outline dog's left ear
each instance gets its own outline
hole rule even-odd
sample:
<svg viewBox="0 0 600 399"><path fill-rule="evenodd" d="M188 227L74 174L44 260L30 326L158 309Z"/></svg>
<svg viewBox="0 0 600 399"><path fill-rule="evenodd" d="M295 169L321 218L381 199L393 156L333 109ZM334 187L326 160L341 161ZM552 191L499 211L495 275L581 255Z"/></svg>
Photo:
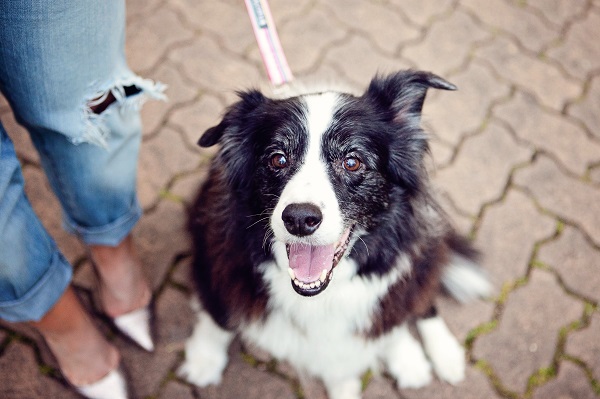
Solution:
<svg viewBox="0 0 600 399"><path fill-rule="evenodd" d="M432 73L408 70L385 77L377 77L373 79L364 97L387 115L390 125L390 132L395 139L390 142L389 152L388 171L392 180L399 184L409 193L418 192L423 182L424 174L423 158L428 148L426 137L420 126L421 113L427 90L433 88L448 90L455 90L457 87Z"/></svg>
<svg viewBox="0 0 600 399"><path fill-rule="evenodd" d="M395 119L400 121L406 118L411 119L415 118L419 121L426 94L429 88L433 88L447 90L456 90L457 87L438 76L429 72L408 70L395 73L386 77L375 77L371 82L365 96L376 102L381 106L390 110L395 114Z"/></svg>

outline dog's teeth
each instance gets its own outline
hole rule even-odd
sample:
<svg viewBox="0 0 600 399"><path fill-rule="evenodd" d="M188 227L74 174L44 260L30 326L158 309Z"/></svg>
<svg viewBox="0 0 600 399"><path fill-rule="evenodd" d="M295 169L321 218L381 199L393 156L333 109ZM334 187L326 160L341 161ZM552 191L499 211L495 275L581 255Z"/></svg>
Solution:
<svg viewBox="0 0 600 399"><path fill-rule="evenodd" d="M319 288L321 286L321 282L322 281L318 280L314 283L317 288Z"/></svg>
<svg viewBox="0 0 600 399"><path fill-rule="evenodd" d="M315 288L315 283L313 282L312 283L311 282L309 286L311 289Z"/></svg>
<svg viewBox="0 0 600 399"><path fill-rule="evenodd" d="M325 269L324 268L320 276L320 280L321 282L325 282L327 275L327 270Z"/></svg>
<svg viewBox="0 0 600 399"><path fill-rule="evenodd" d="M295 280L295 272L292 270L294 269L288 268L288 272L290 276L291 279L294 280Z"/></svg>
<svg viewBox="0 0 600 399"><path fill-rule="evenodd" d="M300 284L301 284L299 280L295 279L294 278L294 283L296 286L300 286Z"/></svg>

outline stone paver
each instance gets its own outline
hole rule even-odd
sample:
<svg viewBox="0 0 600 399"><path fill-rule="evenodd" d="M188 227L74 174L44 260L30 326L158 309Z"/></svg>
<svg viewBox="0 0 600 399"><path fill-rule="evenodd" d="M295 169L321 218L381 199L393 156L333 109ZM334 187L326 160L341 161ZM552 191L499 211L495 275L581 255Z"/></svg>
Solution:
<svg viewBox="0 0 600 399"><path fill-rule="evenodd" d="M263 76L259 75L258 65L248 64L243 57L224 51L215 40L208 36L202 35L186 45L173 49L169 55L169 59L173 60L186 78L197 84L202 88L224 94L229 93L228 98L231 102L234 91L258 85ZM201 57L196 56L201 53Z"/></svg>
<svg viewBox="0 0 600 399"><path fill-rule="evenodd" d="M402 0L390 0L389 2L404 14L406 18L422 26L426 27L431 20L447 13L453 8L453 0L427 0L406 2Z"/></svg>
<svg viewBox="0 0 600 399"><path fill-rule="evenodd" d="M193 171L200 164L196 148L189 146L180 132L170 128L166 128L161 131L159 135L143 142L139 161L138 190L141 204L144 209L156 204L160 193L167 188L167 186L173 177L183 173ZM173 153L177 154L176 158L168 155Z"/></svg>
<svg viewBox="0 0 600 399"><path fill-rule="evenodd" d="M589 40L590 36L596 31L600 23L600 10L596 9L592 9L580 23L571 26L562 45L550 50L548 54L550 57L560 63L572 76L585 76L590 73L597 70L600 65L600 43L595 40Z"/></svg>
<svg viewBox="0 0 600 399"><path fill-rule="evenodd" d="M407 61L374 51L367 59L363 54L372 52L372 45L365 37L353 35L341 44L330 49L324 57L325 62L335 67L341 74L352 82L365 87L375 74L379 72L384 73L392 72L400 69L404 69L413 66Z"/></svg>
<svg viewBox="0 0 600 399"><path fill-rule="evenodd" d="M597 311L593 316L589 327L571 334L567 341L565 350L567 354L575 356L585 362L592 372L596 381L600 380L600 342L597 340L600 335L600 315Z"/></svg>
<svg viewBox="0 0 600 399"><path fill-rule="evenodd" d="M466 371L466 378L469 382L468 384L464 383L460 383L455 386L450 384L441 382L437 380L427 387L417 390L406 390L401 393L408 399L428 399L436 397L445 398L478 399L486 398L487 399L496 399L500 397L494 390L489 381L484 374L469 366Z"/></svg>
<svg viewBox="0 0 600 399"><path fill-rule="evenodd" d="M169 123L174 127L183 132L186 142L189 146L197 151L201 150L197 143L202 134L209 128L218 124L219 120L223 112L223 105L218 98L209 94L204 94L198 100L177 109L170 114Z"/></svg>
<svg viewBox="0 0 600 399"><path fill-rule="evenodd" d="M330 24L331 13L318 8L309 10L309 14L292 19L281 28L281 41L283 48L296 48L307 42L313 43L313 46L307 47L304 52L291 53L287 55L288 63L294 66L294 70L300 73L310 70L321 57L327 48L331 46L333 42L339 41L345 37L347 33L343 28L336 24ZM344 7L344 9L351 9L352 6Z"/></svg>
<svg viewBox="0 0 600 399"><path fill-rule="evenodd" d="M562 280L568 289L583 297L588 298L596 303L600 302L600 292L597 287L600 287L600 265L598 261L600 258L600 251L592 247L580 232L573 228L567 227L562 233L559 239L545 245L541 248L538 256L538 260L551 267L558 272Z"/></svg>
<svg viewBox="0 0 600 399"><path fill-rule="evenodd" d="M600 188L585 183L579 180L570 178L562 171L548 158L541 155L532 166L516 172L514 182L530 192L538 203L545 209L572 223L576 224L585 230L596 244L600 244Z"/></svg>
<svg viewBox="0 0 600 399"><path fill-rule="evenodd" d="M419 30L406 23L406 20L398 13L394 9L387 7L383 3L357 0L346 0L343 5L339 4L329 7L341 24L349 26L353 29L361 32L386 53L393 54L401 44L418 38L420 33Z"/></svg>
<svg viewBox="0 0 600 399"><path fill-rule="evenodd" d="M364 399L397 399L401 398L398 392L395 388L393 382L388 379L385 379L381 377L376 377L371 380L363 393Z"/></svg>
<svg viewBox="0 0 600 399"><path fill-rule="evenodd" d="M541 214L527 196L519 191L511 190L502 203L496 204L488 208L477 235L476 243L483 255L483 265L497 288L508 282L513 282L526 276L533 251L537 242L552 236L556 230L556 221L549 217Z"/></svg>
<svg viewBox="0 0 600 399"><path fill-rule="evenodd" d="M526 4L537 10L548 20L557 25L562 26L567 22L584 11L587 5L587 0L528 0Z"/></svg>
<svg viewBox="0 0 600 399"><path fill-rule="evenodd" d="M494 109L494 114L510 125L517 137L538 149L553 155L566 168L574 174L583 175L590 165L600 161L600 141L596 141L589 138L583 128L558 113L546 112L538 106L534 98L518 92L511 101ZM543 135L538 133L543 131Z"/></svg>
<svg viewBox="0 0 600 399"><path fill-rule="evenodd" d="M433 24L427 32L424 40L416 44L406 46L402 54L420 68L437 71L441 74L446 74L458 68L462 65L466 63L474 43L480 42L489 37L489 33L479 28L472 18L467 14L458 10L447 17ZM460 41L463 45L458 49L450 44ZM444 65L442 69L438 70L440 65Z"/></svg>
<svg viewBox="0 0 600 399"><path fill-rule="evenodd" d="M456 207L471 215L476 215L483 204L500 199L506 187L510 173L514 166L529 160L532 153L527 147L519 146L509 132L500 125L494 123L489 125L483 133L469 138L464 142L457 157L451 166L437 172L434 179L435 185L450 195ZM477 169L483 173L472 173Z"/></svg>
<svg viewBox="0 0 600 399"><path fill-rule="evenodd" d="M181 292L173 288L168 287L161 295L156 304L159 317L157 324L158 335L158 339L161 345L165 345L171 352L181 350L186 338L190 336L195 318L194 313L189 304L189 295Z"/></svg>
<svg viewBox="0 0 600 399"><path fill-rule="evenodd" d="M156 78L162 82L168 82L168 86L166 92L168 97L168 101L149 101L145 103L141 113L142 114L144 137L153 136L159 133L160 128L162 128L165 120L170 112L194 100L198 95L199 90L187 81L170 62L166 61L159 65L155 72Z"/></svg>
<svg viewBox="0 0 600 399"><path fill-rule="evenodd" d="M494 103L509 95L510 90L508 86L498 82L490 70L478 62L471 62L456 75L450 76L446 78L458 87L458 90L449 92L432 90L430 100L424 106L424 122L431 126L431 131L442 140L456 146L467 134L471 134L482 128L487 119L490 108ZM436 163L440 164L440 160L436 159ZM456 115L463 115L457 119Z"/></svg>
<svg viewBox="0 0 600 399"><path fill-rule="evenodd" d="M560 329L579 319L583 313L584 304L566 295L561 289L553 275L544 271L534 270L527 285L519 288L509 296L505 309L498 327L490 333L481 337L474 345L474 356L489 363L499 377L503 385L513 392L525 392L529 377L541 368L550 366L555 355Z"/></svg>
<svg viewBox="0 0 600 399"><path fill-rule="evenodd" d="M36 359L33 348L19 342L14 342L7 347L0 358L0 370L2 370L2 379L0 385L0 397L4 398L19 399L42 398L53 398L76 399L81 397L73 393L68 390L57 380L41 374L39 365Z"/></svg>
<svg viewBox="0 0 600 399"><path fill-rule="evenodd" d="M533 396L533 399L564 398L567 399L591 399L599 397L593 390L588 378L582 370L570 362L562 362L559 373L555 380L551 381L537 390Z"/></svg>
<svg viewBox="0 0 600 399"><path fill-rule="evenodd" d="M252 35L248 35L248 25L244 23L247 19L247 15L244 7L240 7L238 3L221 1L217 2L201 2L190 0L174 0L171 3L188 25L196 30L210 33L211 36L219 40L228 50L236 52L242 55L248 48L254 44L254 39ZM226 35L221 34L226 26L227 31Z"/></svg>
<svg viewBox="0 0 600 399"><path fill-rule="evenodd" d="M194 399L193 393L193 389L186 385L179 383L171 381L167 385L158 398L163 399Z"/></svg>
<svg viewBox="0 0 600 399"><path fill-rule="evenodd" d="M126 46L127 56L128 62L133 69L137 71L146 71L156 66L160 59L164 56L166 51L176 44L179 43L189 42L193 37L193 32L185 28L181 23L177 14L169 7L162 7L150 15L143 18L136 19L129 24Z"/></svg>
<svg viewBox="0 0 600 399"><path fill-rule="evenodd" d="M572 78L566 77L559 66L553 63L549 63L538 57L521 51L516 44L505 38L499 38L482 47L475 52L475 57L485 62L507 81L535 95L539 102L558 111L562 109L566 101L575 99L581 94L582 88L579 82ZM560 90L555 89L560 86Z"/></svg>
<svg viewBox="0 0 600 399"><path fill-rule="evenodd" d="M600 397L600 302L598 269L600 254L600 41L600 0L488 0L483 8L478 0L273 0L269 1L291 69L299 82L339 82L361 92L375 74L408 68L427 69L458 85L456 92L430 90L423 112L424 127L432 136L429 169L443 206L461 232L470 235L482 253L482 264L496 289L491 298L464 305L442 297L437 305L449 328L467 348L468 363L466 379L455 387L435 380L424 389L399 391L387 376L370 375L363 395L365 399L477 398L506 399L587 398ZM273 362L266 353L242 347L236 340L230 349L231 360L221 385L200 389L177 378L175 372L182 358L183 343L195 320L190 307L190 241L186 233L186 209L206 175L208 163L215 149L202 149L195 144L202 133L217 122L229 104L237 99L235 91L258 87L271 90L243 3L238 0L210 2L190 0L127 0L127 58L134 72L166 83L169 102L149 101L143 108L144 135L139 163L138 194L145 214L134 231L146 271L156 295L159 342L155 354L146 353L113 336L100 320L98 325L119 347L139 398L180 399L236 399L240 398L327 399L322 383L297 372L289 364ZM6 100L0 95L0 120L12 138L23 165L27 193L36 212L76 270L74 282L86 307L96 283L83 245L61 230L60 208L45 179L38 156L25 130L17 124ZM0 322L0 399L75 398L48 372L49 368L38 358L30 328Z"/></svg>
<svg viewBox="0 0 600 399"><path fill-rule="evenodd" d="M545 24L534 14L528 12L522 7L521 3L502 0L491 0L486 3L486 7L481 7L481 3L476 0L463 0L460 4L475 15L490 29L497 29L508 35L512 36L528 49L535 52L539 51L547 44L557 38L560 32L552 29ZM515 21L520 21L520 23L515 23Z"/></svg>
<svg viewBox="0 0 600 399"><path fill-rule="evenodd" d="M190 241L187 235L181 233L185 231L185 210L183 204L168 200L162 200L154 211L140 221L134 232L140 249L141 256L153 287L160 285L178 255L187 251L190 245Z"/></svg>
<svg viewBox="0 0 600 399"><path fill-rule="evenodd" d="M597 184L600 184L600 167L596 166L597 167L592 168L589 173L589 177L591 181Z"/></svg>
<svg viewBox="0 0 600 399"><path fill-rule="evenodd" d="M279 376L272 375L270 378L264 378L268 375L267 371L253 366L243 359L238 353L234 353L230 357L229 363L223 375L223 380L220 387L212 386L199 390L201 398L214 399L245 398L250 399L294 399L295 397L292 386Z"/></svg>
<svg viewBox="0 0 600 399"><path fill-rule="evenodd" d="M600 114L593 111L600 106L600 76L594 78L587 92L582 100L576 103L571 107L569 109L569 114L575 116L585 123L588 129L596 138L600 139L600 129L597 128L600 126Z"/></svg>

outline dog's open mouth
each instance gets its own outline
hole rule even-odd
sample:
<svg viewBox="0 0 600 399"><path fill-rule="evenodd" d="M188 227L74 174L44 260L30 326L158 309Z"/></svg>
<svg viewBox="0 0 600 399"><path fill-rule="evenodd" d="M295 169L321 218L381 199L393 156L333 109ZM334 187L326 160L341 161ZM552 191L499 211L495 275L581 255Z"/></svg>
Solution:
<svg viewBox="0 0 600 399"><path fill-rule="evenodd" d="M318 294L325 290L332 278L334 269L346 251L350 240L352 227L346 229L337 243L328 245L318 246L296 243L286 245L289 262L289 272L293 289L302 296L313 296Z"/></svg>

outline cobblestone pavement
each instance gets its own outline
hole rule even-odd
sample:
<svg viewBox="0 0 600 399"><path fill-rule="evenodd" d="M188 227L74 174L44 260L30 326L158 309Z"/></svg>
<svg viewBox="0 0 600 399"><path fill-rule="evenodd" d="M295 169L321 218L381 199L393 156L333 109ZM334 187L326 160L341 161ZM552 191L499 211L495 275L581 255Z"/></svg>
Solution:
<svg viewBox="0 0 600 399"><path fill-rule="evenodd" d="M424 389L398 391L386 376L366 375L364 397L368 399L471 398L591 398L600 396L600 127L600 0L271 0L271 6L291 68L298 79L339 79L364 87L376 72L389 72L410 67L434 71L459 86L458 92L431 92L424 109L426 125L432 133L432 175L444 204L461 231L471 236L484 255L483 265L492 278L497 291L493 298L461 307L448 300L440 300L441 313L468 350L467 379L456 387L436 381ZM182 358L182 344L193 322L188 303L189 242L183 230L185 208L204 175L211 153L194 145L200 134L217 121L225 106L235 100L234 90L266 85L267 80L242 0L139 0L129 1L127 56L135 72L168 83L169 103L148 103L142 112L145 126L139 176L139 192L146 214L134 231L150 278L157 294L160 341L155 355L145 354L114 337L131 371L134 387L142 398L263 399L325 398L322 385L236 343L222 386L198 389L177 378L174 372ZM22 326L0 325L0 398L73 398L56 379L54 370L43 362L33 334ZM0 117L13 138L23 162L29 196L40 216L76 269L75 281L84 296L90 289L90 267L81 243L61 230L58 205L50 193L36 155L22 129L16 125L6 102L0 99Z"/></svg>

